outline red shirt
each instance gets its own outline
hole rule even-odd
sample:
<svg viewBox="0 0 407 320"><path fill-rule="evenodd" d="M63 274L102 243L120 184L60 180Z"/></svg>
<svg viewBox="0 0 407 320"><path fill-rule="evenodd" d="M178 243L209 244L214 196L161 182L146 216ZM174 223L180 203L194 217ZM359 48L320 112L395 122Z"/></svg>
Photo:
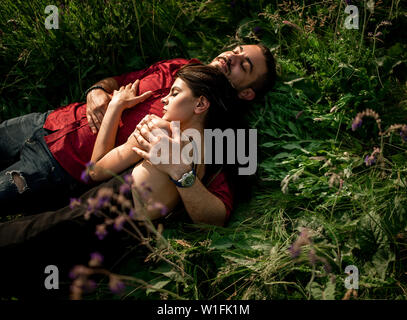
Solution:
<svg viewBox="0 0 407 320"><path fill-rule="evenodd" d="M80 175L85 169L86 164L90 161L97 134L92 133L86 117L86 103L73 103L56 109L45 120L44 129L55 131L44 137L49 149L57 161L71 176L81 182ZM153 95L149 99L133 108L127 109L123 112L116 136L116 146L125 143L143 117L148 114L154 114L162 118L163 104L160 100L168 94L173 83L176 73L183 65L199 61L195 59L190 60L182 59L173 59L159 62L143 70L137 71L114 77L120 87L139 79L139 92L153 91ZM232 209L233 198L231 190L226 181L224 173L222 171L213 181L207 189L223 201L225 205L228 218Z"/></svg>

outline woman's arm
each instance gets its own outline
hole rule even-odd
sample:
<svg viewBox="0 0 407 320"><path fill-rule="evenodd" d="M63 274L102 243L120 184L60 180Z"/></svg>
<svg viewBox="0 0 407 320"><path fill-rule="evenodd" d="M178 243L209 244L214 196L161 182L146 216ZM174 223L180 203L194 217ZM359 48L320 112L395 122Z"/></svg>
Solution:
<svg viewBox="0 0 407 320"><path fill-rule="evenodd" d="M112 99L109 104L98 134L92 154L91 161L94 165L89 172L91 179L95 181L102 181L122 171L140 159L141 158L133 153L131 148L138 143L132 134L126 143L116 148L114 148L118 126L122 112L126 109L134 106L150 97L152 93L151 91L146 92L139 96L136 95L139 80L136 80L133 84L129 84L125 87L121 87L119 91L114 91Z"/></svg>

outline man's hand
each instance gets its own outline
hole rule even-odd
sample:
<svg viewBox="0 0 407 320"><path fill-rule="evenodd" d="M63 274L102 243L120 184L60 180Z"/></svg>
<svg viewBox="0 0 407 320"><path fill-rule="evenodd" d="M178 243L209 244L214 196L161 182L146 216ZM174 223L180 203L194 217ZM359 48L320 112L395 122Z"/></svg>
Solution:
<svg viewBox="0 0 407 320"><path fill-rule="evenodd" d="M112 96L100 89L96 89L89 92L87 96L87 105L86 114L89 126L94 134L97 133L100 128L101 124L109 103L111 100Z"/></svg>

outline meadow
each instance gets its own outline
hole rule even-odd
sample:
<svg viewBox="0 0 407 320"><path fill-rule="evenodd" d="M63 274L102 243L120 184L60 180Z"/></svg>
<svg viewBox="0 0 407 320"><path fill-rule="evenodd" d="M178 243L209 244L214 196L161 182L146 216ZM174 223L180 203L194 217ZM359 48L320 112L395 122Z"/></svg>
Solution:
<svg viewBox="0 0 407 320"><path fill-rule="evenodd" d="M59 29L46 29L44 8L51 3L45 0L2 0L0 6L0 120L34 112L41 112L84 99L83 94L86 89L103 78L147 67L157 61L178 57L197 58L206 63L227 47L242 43L261 42L271 48L277 60L279 77L275 87L261 100L253 104L249 115L250 127L258 130L258 168L252 182L252 194L249 200L239 202L227 227L218 227L188 224L174 221L164 226L161 237L150 239L150 246L129 254L114 271L126 284L126 290L119 295L111 293L105 277L94 291L83 299L259 299L382 299L407 299L406 255L407 251L407 147L407 43L405 35L407 24L407 3L400 1L348 1L330 0L320 1L158 0L148 1L56 0L52 2L59 10ZM359 29L346 29L344 23L349 14L344 10L350 2L359 9ZM359 278L358 290L345 288L346 266L357 266Z"/></svg>

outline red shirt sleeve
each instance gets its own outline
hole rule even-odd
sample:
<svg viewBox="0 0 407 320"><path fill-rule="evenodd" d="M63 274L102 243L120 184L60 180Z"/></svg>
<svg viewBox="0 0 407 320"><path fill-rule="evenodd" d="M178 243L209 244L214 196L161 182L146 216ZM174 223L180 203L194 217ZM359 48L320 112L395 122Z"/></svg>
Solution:
<svg viewBox="0 0 407 320"><path fill-rule="evenodd" d="M131 82L133 82L138 79L144 78L150 74L162 72L164 66L168 67L168 75L179 69L183 65L190 63L199 63L200 61L196 59L191 59L189 60L181 58L176 58L176 59L160 61L154 64L147 68L140 70L126 73L119 76L112 76L117 82L119 87L126 85Z"/></svg>
<svg viewBox="0 0 407 320"><path fill-rule="evenodd" d="M231 188L226 179L225 173L224 172L220 172L209 185L208 187L207 187L210 192L216 196L224 203L226 210L226 216L225 223L229 220L233 206L233 193Z"/></svg>

